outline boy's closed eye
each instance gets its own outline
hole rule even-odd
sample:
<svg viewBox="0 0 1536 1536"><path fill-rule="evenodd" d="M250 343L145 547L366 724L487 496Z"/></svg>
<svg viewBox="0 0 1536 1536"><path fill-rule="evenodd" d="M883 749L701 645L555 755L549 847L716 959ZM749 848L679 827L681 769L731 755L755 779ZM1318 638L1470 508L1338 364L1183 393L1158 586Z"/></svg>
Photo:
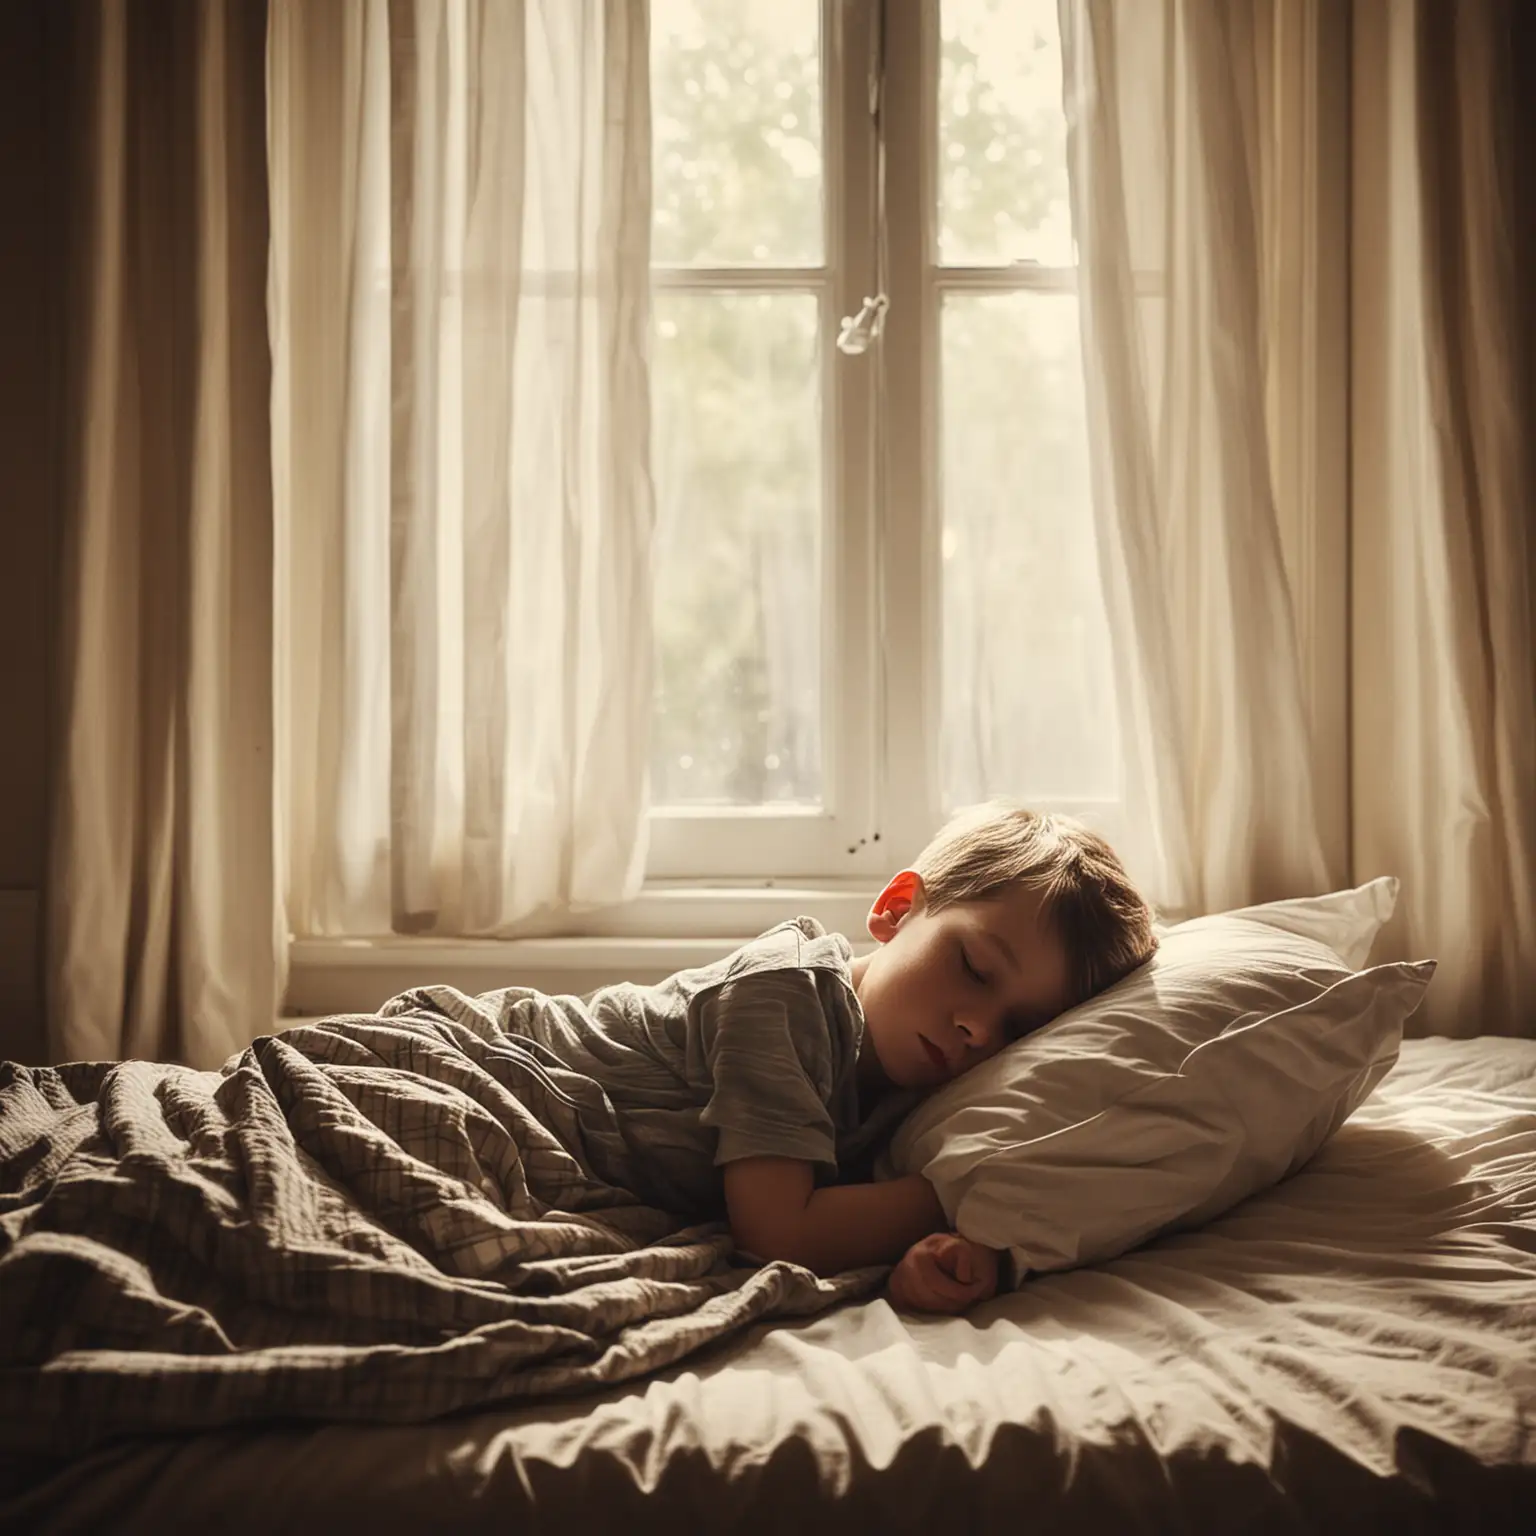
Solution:
<svg viewBox="0 0 1536 1536"><path fill-rule="evenodd" d="M1011 1043L1023 1038L1042 1026L1046 1020L1030 1008L1018 1007L1007 1010L1002 1021L1004 1040ZM991 985L991 978L975 961L966 945L961 941L956 947L963 970L970 981L980 987L985 988Z"/></svg>

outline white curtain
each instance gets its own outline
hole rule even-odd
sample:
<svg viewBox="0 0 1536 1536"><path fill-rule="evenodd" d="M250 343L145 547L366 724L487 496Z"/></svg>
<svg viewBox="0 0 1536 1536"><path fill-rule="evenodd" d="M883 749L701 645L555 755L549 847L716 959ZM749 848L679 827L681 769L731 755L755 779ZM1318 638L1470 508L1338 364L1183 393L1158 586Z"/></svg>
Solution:
<svg viewBox="0 0 1536 1536"><path fill-rule="evenodd" d="M58 717L49 876L47 959L50 1055L55 1060L145 1057L214 1065L274 1024L284 956L274 875L271 656L272 545L266 344L265 5L226 0L186 6L85 1L60 9L67 84L58 116L72 137L60 195L67 239Z"/></svg>
<svg viewBox="0 0 1536 1536"><path fill-rule="evenodd" d="M274 489L279 527L280 693L289 922L297 934L504 934L544 915L633 896L643 875L652 585L648 383L650 168L647 7L642 0L376 0L340 5L274 0L270 35Z"/></svg>
<svg viewBox="0 0 1536 1536"><path fill-rule="evenodd" d="M1441 962L1424 1011L1423 1025L1443 1034L1536 1033L1536 509L1529 363L1531 274L1517 259L1516 77L1511 42L1516 5L1501 0L1407 1L1356 8L1354 121L1353 496L1354 859L1358 870L1397 872L1404 881L1399 913L1384 938L1393 954L1433 954Z"/></svg>
<svg viewBox="0 0 1536 1536"><path fill-rule="evenodd" d="M1318 834L1307 712L1277 511L1266 404L1271 231L1266 227L1267 115L1273 0L1062 0L1060 8L1072 207L1080 264L1080 305L1095 514L1125 753L1125 857L1169 917L1320 889L1343 872L1327 868Z"/></svg>

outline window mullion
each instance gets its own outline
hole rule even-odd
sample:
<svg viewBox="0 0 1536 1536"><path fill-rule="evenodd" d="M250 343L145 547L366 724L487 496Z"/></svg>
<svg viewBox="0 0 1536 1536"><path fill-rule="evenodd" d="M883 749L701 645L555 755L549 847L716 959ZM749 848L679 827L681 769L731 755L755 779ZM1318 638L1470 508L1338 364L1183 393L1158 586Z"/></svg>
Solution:
<svg viewBox="0 0 1536 1536"><path fill-rule="evenodd" d="M831 275L827 267L653 267L650 284L656 291L743 292L815 292L826 285Z"/></svg>
<svg viewBox="0 0 1536 1536"><path fill-rule="evenodd" d="M1007 267L982 267L958 265L932 267L931 282L940 294L948 292L1028 292L1070 294L1078 292L1078 276L1076 267L1045 267L1032 263L1023 262ZM1162 273L1149 270L1138 270L1132 273L1135 294L1140 297L1161 295L1165 289Z"/></svg>
<svg viewBox="0 0 1536 1536"><path fill-rule="evenodd" d="M1074 268L1050 268L1022 262L1008 267L938 266L933 271L933 281L941 291L1074 293L1077 287L1077 276Z"/></svg>
<svg viewBox="0 0 1536 1536"><path fill-rule="evenodd" d="M920 848L938 823L941 809L939 769L941 597L938 528L938 320L934 279L935 153L937 96L937 7L926 0L918 4L889 4L884 7L886 35L883 119L886 151L886 229L890 309L881 346L884 415L879 540L882 595L882 821L895 848Z"/></svg>

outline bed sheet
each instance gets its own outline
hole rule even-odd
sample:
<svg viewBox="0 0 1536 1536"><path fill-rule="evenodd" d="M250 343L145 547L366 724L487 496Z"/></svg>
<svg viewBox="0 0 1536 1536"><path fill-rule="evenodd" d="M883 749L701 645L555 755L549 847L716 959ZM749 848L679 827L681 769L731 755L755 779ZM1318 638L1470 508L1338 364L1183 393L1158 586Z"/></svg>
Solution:
<svg viewBox="0 0 1536 1536"><path fill-rule="evenodd" d="M1199 1231L1165 1238L1107 1265L1040 1278L955 1320L900 1314L878 1298L806 1322L760 1327L683 1366L582 1400L464 1416L415 1427L297 1427L121 1442L56 1471L0 1512L0 1530L628 1531L687 1528L707 1530L1058 1531L1536 1530L1536 1041L1409 1041L1395 1070L1305 1170Z"/></svg>

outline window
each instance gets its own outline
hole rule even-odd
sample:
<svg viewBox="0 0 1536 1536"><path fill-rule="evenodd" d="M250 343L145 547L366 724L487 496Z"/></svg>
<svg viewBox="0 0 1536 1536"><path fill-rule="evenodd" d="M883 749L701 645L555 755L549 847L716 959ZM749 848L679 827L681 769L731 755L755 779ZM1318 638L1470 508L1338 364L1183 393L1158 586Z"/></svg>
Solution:
<svg viewBox="0 0 1536 1536"><path fill-rule="evenodd" d="M1055 0L652 0L654 417L658 566L651 874L656 877L870 877L926 839L947 809L1004 790L1106 819L1117 796L1113 700L1090 509ZM838 325L883 286L892 301L882 337L860 356L837 350Z"/></svg>

